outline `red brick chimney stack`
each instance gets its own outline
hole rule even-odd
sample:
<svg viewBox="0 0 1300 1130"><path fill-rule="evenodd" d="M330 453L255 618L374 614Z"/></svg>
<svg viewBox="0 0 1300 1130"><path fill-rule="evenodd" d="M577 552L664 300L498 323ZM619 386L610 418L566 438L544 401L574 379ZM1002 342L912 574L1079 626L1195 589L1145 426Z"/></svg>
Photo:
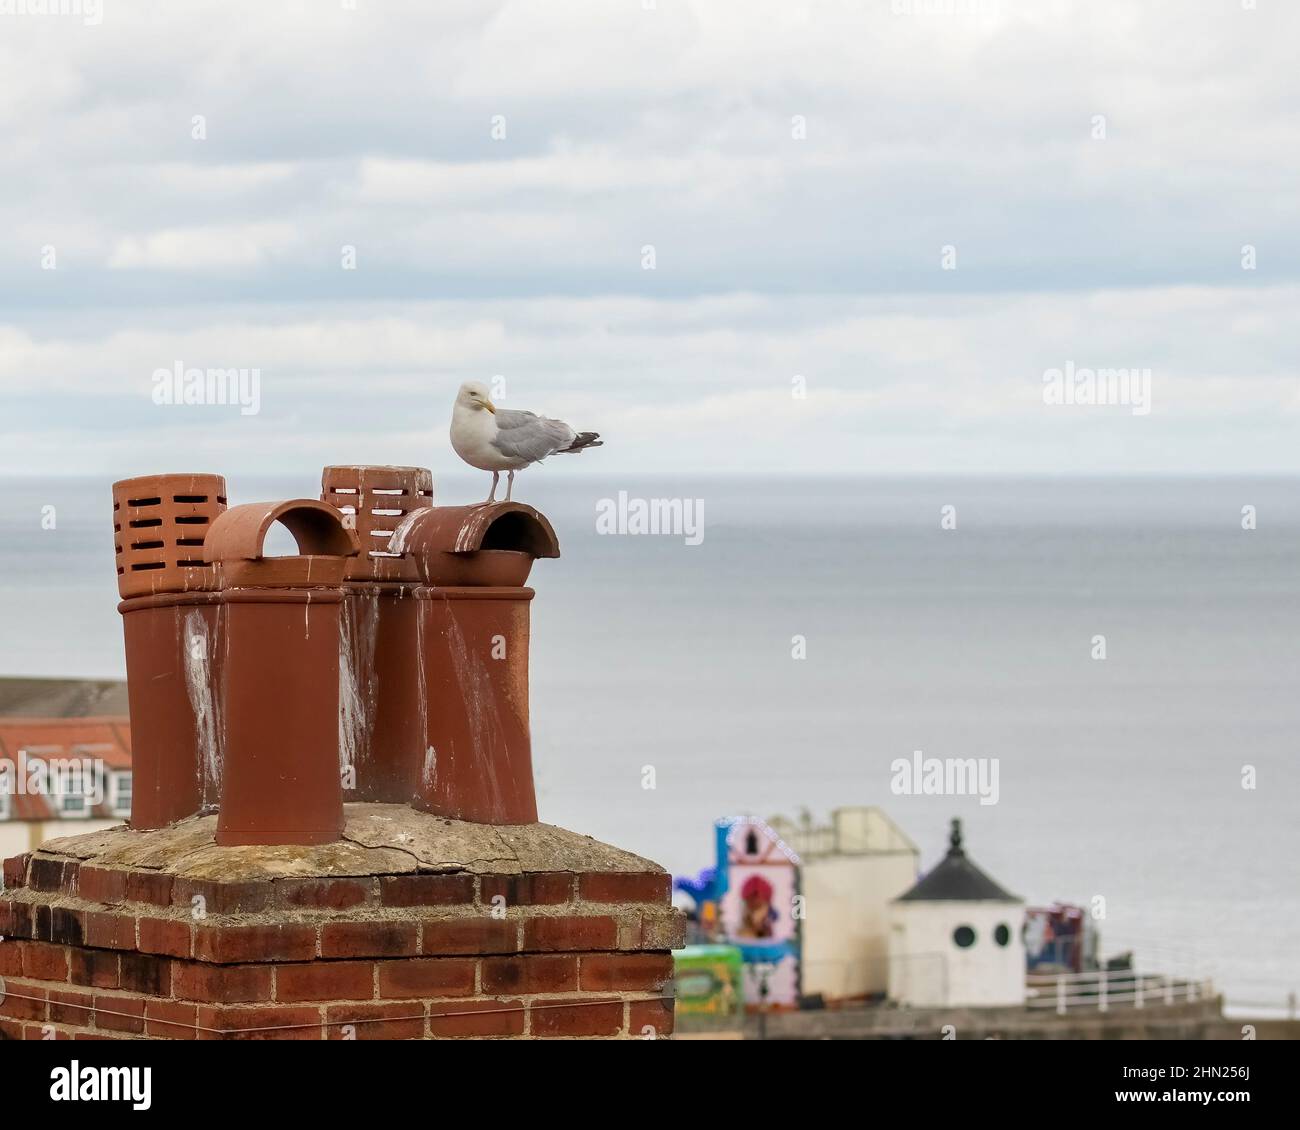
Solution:
<svg viewBox="0 0 1300 1130"><path fill-rule="evenodd" d="M684 944L683 916L671 906L669 875L651 862L537 820L528 720L529 574L536 557L559 557L558 540L545 516L519 503L435 508L431 476L425 469L336 466L323 473L322 497L228 508L224 480L210 475L151 476L114 485L114 517L135 753L134 802L130 826L58 840L5 862L0 922L0 1035L12 1038L331 1039L497 1037L662 1037L672 1033L671 950ZM265 535L278 522L296 536L297 556L265 557Z"/></svg>

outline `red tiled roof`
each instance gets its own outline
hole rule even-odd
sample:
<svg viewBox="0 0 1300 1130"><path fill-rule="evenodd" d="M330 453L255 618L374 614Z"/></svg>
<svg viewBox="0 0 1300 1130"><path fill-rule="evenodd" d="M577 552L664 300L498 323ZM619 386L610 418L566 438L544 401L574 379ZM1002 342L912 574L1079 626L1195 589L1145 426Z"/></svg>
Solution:
<svg viewBox="0 0 1300 1130"><path fill-rule="evenodd" d="M0 717L0 757L17 767L20 750L24 752L28 762L38 759L74 759L89 758L100 762L109 770L129 770L131 766L131 742L129 720L124 716L105 717L49 718ZM37 821L59 819L46 796L14 792L10 798L10 820ZM106 796L104 804L95 806L91 814L97 817L113 818Z"/></svg>

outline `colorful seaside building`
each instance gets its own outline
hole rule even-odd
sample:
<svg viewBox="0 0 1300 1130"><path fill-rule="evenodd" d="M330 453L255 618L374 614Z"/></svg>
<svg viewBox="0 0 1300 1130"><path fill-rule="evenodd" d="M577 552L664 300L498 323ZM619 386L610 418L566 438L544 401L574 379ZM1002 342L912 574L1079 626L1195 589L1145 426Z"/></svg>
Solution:
<svg viewBox="0 0 1300 1130"><path fill-rule="evenodd" d="M715 865L692 877L678 877L673 885L695 902L690 937L694 945L683 954L687 968L701 957L695 946L730 946L739 956L743 972L740 997L749 1005L796 1006L800 990L799 959L802 901L799 891L799 857L769 824L749 816L720 820L715 825Z"/></svg>
<svg viewBox="0 0 1300 1130"><path fill-rule="evenodd" d="M725 819L715 824L715 865L694 876L677 878L675 888L691 898L691 939L699 944L735 946L745 969L743 998L748 1005L792 1006L802 1003L883 1000L888 986L888 940L890 901L915 883L920 850L880 808L846 807L835 810L828 825L815 825L806 814L799 822L777 815L766 822L752 817Z"/></svg>
<svg viewBox="0 0 1300 1130"><path fill-rule="evenodd" d="M747 1006L808 1007L887 1001L916 1007L1020 1005L1025 1001L1025 907L966 856L958 820L953 825L947 855L918 880L919 848L879 807L853 807L834 810L829 824L817 826L806 814L797 822L779 816L767 821L746 817L719 821L715 827L715 865L692 877L677 878L675 888L692 899L690 937L695 945L678 954L680 978L703 963L710 967L714 993L725 997L726 969L718 963L721 949L731 947L744 969L741 995Z"/></svg>

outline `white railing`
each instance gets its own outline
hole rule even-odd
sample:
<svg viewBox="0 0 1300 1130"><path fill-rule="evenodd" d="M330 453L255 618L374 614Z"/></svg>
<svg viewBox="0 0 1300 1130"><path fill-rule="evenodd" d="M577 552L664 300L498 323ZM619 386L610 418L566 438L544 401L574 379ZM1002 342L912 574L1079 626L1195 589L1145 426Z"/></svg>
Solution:
<svg viewBox="0 0 1300 1130"><path fill-rule="evenodd" d="M1207 977L1180 977L1142 973L1130 970L1099 970L1080 973L1056 974L1030 974L1025 978L1028 994L1026 1003L1029 1008L1054 1008L1059 1015L1071 1010L1087 1009L1106 1012L1113 1007L1129 1007L1140 1009L1149 1006L1185 1004L1213 998L1215 994L1212 980Z"/></svg>

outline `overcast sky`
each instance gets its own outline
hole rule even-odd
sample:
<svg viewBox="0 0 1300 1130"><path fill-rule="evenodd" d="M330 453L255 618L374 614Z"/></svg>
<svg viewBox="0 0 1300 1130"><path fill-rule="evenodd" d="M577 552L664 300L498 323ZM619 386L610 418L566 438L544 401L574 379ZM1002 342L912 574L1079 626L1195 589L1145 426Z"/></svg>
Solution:
<svg viewBox="0 0 1300 1130"><path fill-rule="evenodd" d="M682 0L439 0L438 4L350 0L155 3L103 0L102 16L21 14L24 0L1 0L1 97L0 473L123 475L175 470L298 472L341 461L398 462L456 469L445 433L458 382L504 376L506 406L540 410L605 435L602 470L1300 472L1300 69L1300 4L1284 0ZM1151 408L1044 405L1044 371L1065 366L1151 369ZM174 367L259 369L261 407L155 405L154 371Z"/></svg>

